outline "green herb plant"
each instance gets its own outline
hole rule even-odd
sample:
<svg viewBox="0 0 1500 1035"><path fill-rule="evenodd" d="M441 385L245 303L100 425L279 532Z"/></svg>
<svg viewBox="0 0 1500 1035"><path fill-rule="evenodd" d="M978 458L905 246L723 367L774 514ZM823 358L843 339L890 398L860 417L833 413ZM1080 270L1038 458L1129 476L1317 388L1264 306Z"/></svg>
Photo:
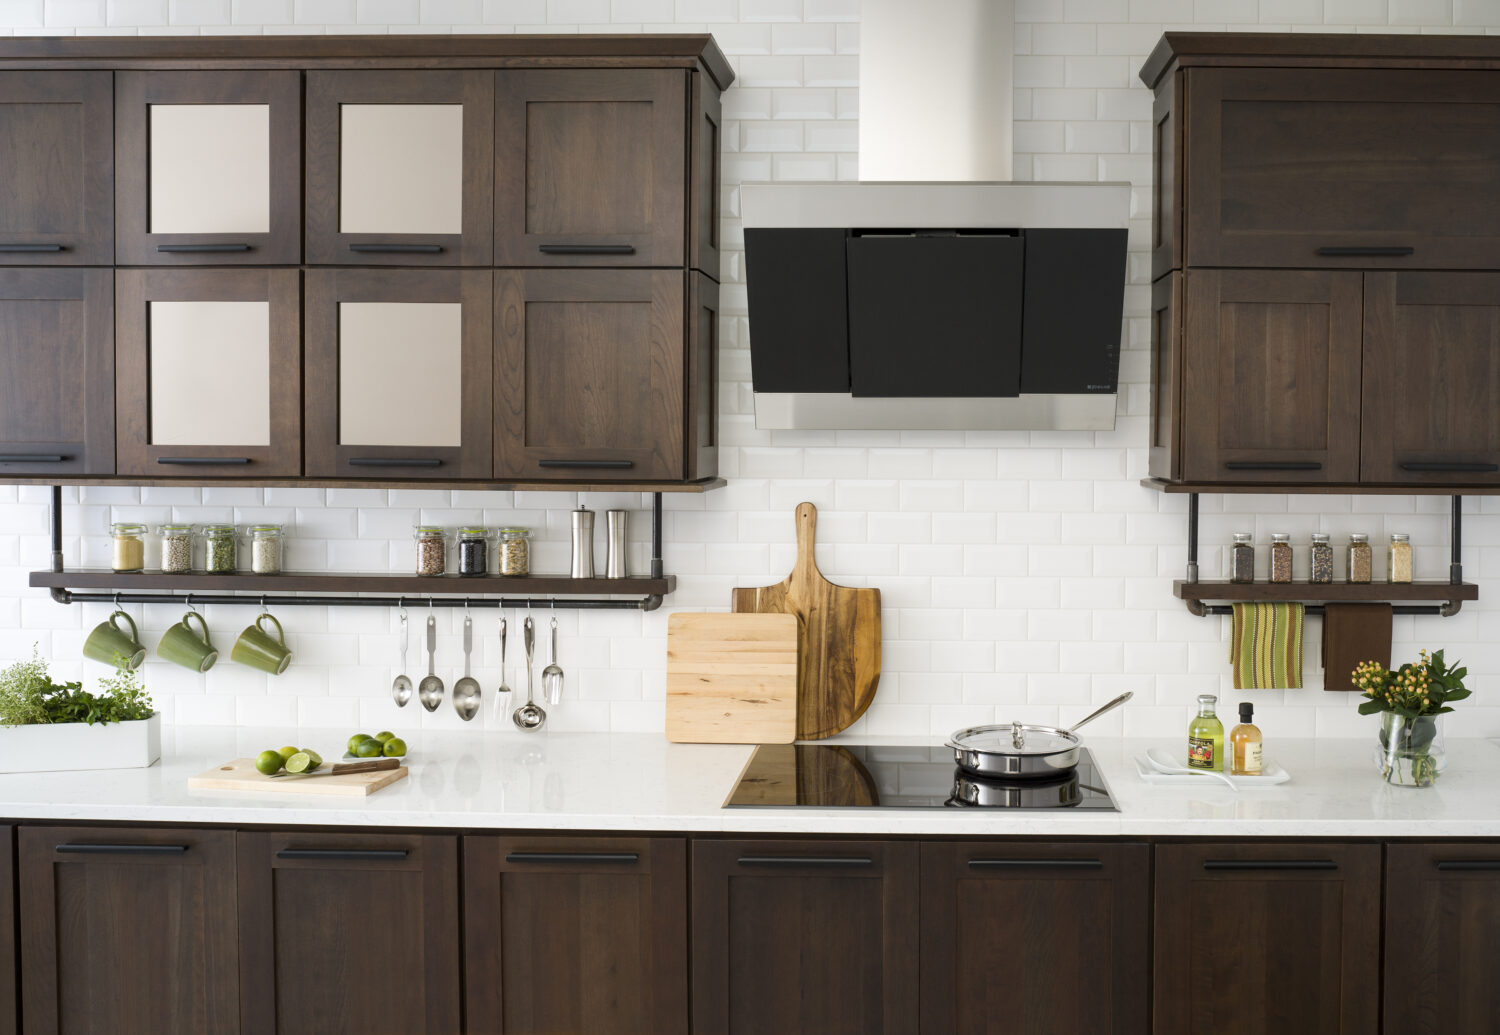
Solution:
<svg viewBox="0 0 1500 1035"><path fill-rule="evenodd" d="M1462 684L1468 670L1458 665L1447 666L1442 649L1430 654L1424 648L1417 663L1406 663L1393 672L1377 661L1363 662L1354 669L1351 680L1365 698L1358 707L1359 714L1389 713L1379 733L1383 756L1381 773L1389 782L1405 783L1407 774L1418 787L1432 786L1439 774L1439 762L1430 750L1437 733L1436 717L1454 710L1450 704L1470 697L1472 692ZM1407 772L1401 768L1402 761L1409 763Z"/></svg>
<svg viewBox="0 0 1500 1035"><path fill-rule="evenodd" d="M93 724L142 720L150 717L155 709L138 675L121 667L115 675L100 681L101 693L95 694L84 690L81 682L53 683L34 646L31 660L17 662L0 672L0 725L9 726L82 722Z"/></svg>

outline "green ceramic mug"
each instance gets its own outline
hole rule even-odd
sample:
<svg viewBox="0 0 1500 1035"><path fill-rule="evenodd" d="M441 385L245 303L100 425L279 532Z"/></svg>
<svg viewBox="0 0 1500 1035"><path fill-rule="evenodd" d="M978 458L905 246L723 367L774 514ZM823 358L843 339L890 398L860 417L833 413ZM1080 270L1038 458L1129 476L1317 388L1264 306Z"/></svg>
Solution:
<svg viewBox="0 0 1500 1035"><path fill-rule="evenodd" d="M209 630L202 615L195 611L188 611L180 622L170 627L162 637L157 650L159 656L173 663L197 672L207 672L216 662L220 653L210 642ZM201 632L194 632L192 625L195 620Z"/></svg>
<svg viewBox="0 0 1500 1035"><path fill-rule="evenodd" d="M285 644L284 632L278 620L268 613L261 613L256 620L241 633L231 652L231 660L277 676L286 670L292 659L292 654ZM262 627L267 620L274 626L276 634L274 638Z"/></svg>
<svg viewBox="0 0 1500 1035"><path fill-rule="evenodd" d="M90 632L83 646L83 654L90 659L131 671L139 667L146 655L146 649L140 642L137 628L132 618L123 611L115 610L108 619ZM128 633L118 623L121 618L129 627Z"/></svg>

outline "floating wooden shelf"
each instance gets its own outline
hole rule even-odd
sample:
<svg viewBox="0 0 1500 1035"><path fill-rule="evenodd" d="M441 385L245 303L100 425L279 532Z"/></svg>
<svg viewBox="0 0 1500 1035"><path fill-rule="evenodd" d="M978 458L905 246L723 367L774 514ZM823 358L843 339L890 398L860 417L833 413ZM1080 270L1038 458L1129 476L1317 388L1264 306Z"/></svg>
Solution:
<svg viewBox="0 0 1500 1035"><path fill-rule="evenodd" d="M242 592L249 594L321 593L376 593L418 599L432 595L467 596L521 595L530 597L560 595L597 595L662 596L674 591L676 576L576 579L563 575L501 576L428 576L367 573L286 572L278 575L189 573L171 574L155 571L117 573L111 570L84 568L59 572L35 571L30 574L31 587L104 590L124 592L163 591L202 593Z"/></svg>
<svg viewBox="0 0 1500 1035"><path fill-rule="evenodd" d="M1444 581L1421 581L1409 583L1370 583L1366 584L1293 582L1289 583L1233 583L1226 580L1197 581L1174 580L1173 595L1184 600L1223 601L1393 602L1398 601L1472 601L1478 599L1478 584L1465 582L1456 584Z"/></svg>
<svg viewBox="0 0 1500 1035"><path fill-rule="evenodd" d="M1409 483L1382 485L1378 484L1266 483L1223 483L1177 482L1154 478L1145 478L1140 481L1141 486L1170 494L1317 494L1340 495L1391 495L1412 496L1416 495L1467 496L1500 495L1500 484L1494 484L1455 487L1451 484L1436 486Z"/></svg>

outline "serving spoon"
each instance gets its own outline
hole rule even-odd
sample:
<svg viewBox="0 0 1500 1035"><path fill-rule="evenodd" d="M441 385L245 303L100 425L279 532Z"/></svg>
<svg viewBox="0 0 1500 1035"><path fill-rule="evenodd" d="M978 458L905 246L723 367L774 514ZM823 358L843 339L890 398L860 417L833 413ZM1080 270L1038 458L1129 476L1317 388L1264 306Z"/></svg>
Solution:
<svg viewBox="0 0 1500 1035"><path fill-rule="evenodd" d="M1179 766L1169 757L1164 757L1156 747L1147 750L1148 759L1154 768L1161 773L1173 775L1188 775L1213 777L1237 791L1238 787L1229 777L1218 771L1188 768Z"/></svg>
<svg viewBox="0 0 1500 1035"><path fill-rule="evenodd" d="M429 674L420 681L418 688L418 697L422 704L429 712L435 711L442 701L444 690L443 681L435 673L436 622L434 616L430 615L427 621L427 648L429 656Z"/></svg>
<svg viewBox="0 0 1500 1035"><path fill-rule="evenodd" d="M558 623L554 616L550 622L551 644L551 663L543 670L542 677L544 689L544 696L548 704L555 706L559 704L562 697L564 672L557 662L557 641Z"/></svg>
<svg viewBox="0 0 1500 1035"><path fill-rule="evenodd" d="M455 710L464 721L472 720L480 709L481 703L482 689L478 681L471 676L470 671L472 644L472 618L466 614L464 621L463 643L465 664L463 677L456 682L453 688L453 701Z"/></svg>
<svg viewBox="0 0 1500 1035"><path fill-rule="evenodd" d="M405 672L407 665L408 639L408 618L406 610L402 608L400 612L400 645L401 667L400 673L395 678L392 685L392 697L398 707L405 707L412 695L413 684Z"/></svg>

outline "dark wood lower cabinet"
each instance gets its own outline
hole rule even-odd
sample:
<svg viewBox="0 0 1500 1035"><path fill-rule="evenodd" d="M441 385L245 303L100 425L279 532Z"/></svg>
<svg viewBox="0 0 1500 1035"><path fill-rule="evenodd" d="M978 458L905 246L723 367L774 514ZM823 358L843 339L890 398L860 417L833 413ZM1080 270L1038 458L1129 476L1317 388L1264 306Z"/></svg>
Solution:
<svg viewBox="0 0 1500 1035"><path fill-rule="evenodd" d="M125 1032L198 1035L239 1032L239 943L235 896L235 834L229 831L118 827L22 827L18 839L22 1006L25 1032L114 1035Z"/></svg>
<svg viewBox="0 0 1500 1035"><path fill-rule="evenodd" d="M443 835L255 832L238 834L238 901L242 933L242 1029L260 1035L341 1032L451 1035L461 1029L457 836Z"/></svg>
<svg viewBox="0 0 1500 1035"><path fill-rule="evenodd" d="M918 844L906 842L735 841L695 841L692 862L692 933L693 1031L699 1035L726 1033L816 1032L820 1035L903 1035L918 1029Z"/></svg>
<svg viewBox="0 0 1500 1035"><path fill-rule="evenodd" d="M17 978L19 960L15 902L12 890L15 886L14 858L15 854L15 826L0 826L0 1035L15 1035L19 1016Z"/></svg>
<svg viewBox="0 0 1500 1035"><path fill-rule="evenodd" d="M1155 852L1154 1031L1159 1035L1180 1035L1208 1031L1221 1035L1259 1035L1271 1032L1366 1035L1377 1030L1379 999L1381 851L1379 844L1195 844L1159 845Z"/></svg>
<svg viewBox="0 0 1500 1035"><path fill-rule="evenodd" d="M1383 1029L1387 1035L1437 1035L1449 1033L1493 1031L1500 1026L1500 844L1394 844L1387 848L1385 907Z"/></svg>
<svg viewBox="0 0 1500 1035"><path fill-rule="evenodd" d="M1150 848L1146 844L946 843L924 843L921 848L921 1030L936 1035L1055 1035L1062 1032L1143 1033L1149 1030Z"/></svg>
<svg viewBox="0 0 1500 1035"><path fill-rule="evenodd" d="M581 1035L685 1035L688 1029L686 840L681 838L473 837L463 839L467 1033Z"/></svg>

